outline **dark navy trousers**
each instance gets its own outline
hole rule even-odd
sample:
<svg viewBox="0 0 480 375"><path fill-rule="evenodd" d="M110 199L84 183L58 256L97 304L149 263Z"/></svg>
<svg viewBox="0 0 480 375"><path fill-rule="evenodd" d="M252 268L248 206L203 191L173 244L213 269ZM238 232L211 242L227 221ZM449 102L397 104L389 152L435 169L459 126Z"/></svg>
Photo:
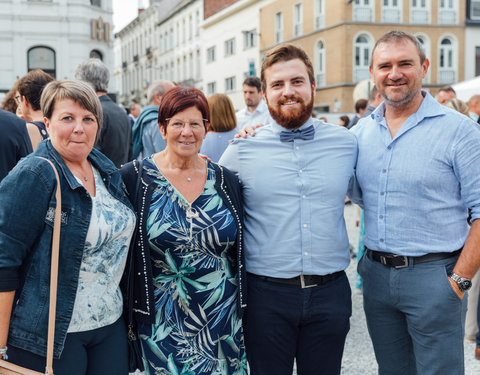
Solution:
<svg viewBox="0 0 480 375"><path fill-rule="evenodd" d="M323 285L307 288L263 280L251 275L247 276L248 287L247 307L244 319L244 330L247 355L251 375L292 375L294 360L296 359L297 375L339 375L346 336L349 330L352 310L350 285L344 271L339 276Z"/></svg>
<svg viewBox="0 0 480 375"><path fill-rule="evenodd" d="M72 333L67 333L64 349L59 359L54 359L53 364L53 368L55 375L128 375L128 348L126 327L123 317L116 322L108 326L84 332ZM42 373L45 372L46 358L15 347L8 347L8 361Z"/></svg>

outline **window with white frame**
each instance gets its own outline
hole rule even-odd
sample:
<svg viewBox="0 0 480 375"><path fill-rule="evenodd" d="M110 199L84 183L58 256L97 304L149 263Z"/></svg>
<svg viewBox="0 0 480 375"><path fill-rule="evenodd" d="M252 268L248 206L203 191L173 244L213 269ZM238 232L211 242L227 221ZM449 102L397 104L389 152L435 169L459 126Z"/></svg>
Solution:
<svg viewBox="0 0 480 375"><path fill-rule="evenodd" d="M438 19L440 24L455 24L457 21L457 1L459 0L440 0L439 7L439 15Z"/></svg>
<svg viewBox="0 0 480 375"><path fill-rule="evenodd" d="M170 65L170 73L171 79L172 81L176 80L174 66L174 62L172 61Z"/></svg>
<svg viewBox="0 0 480 375"><path fill-rule="evenodd" d="M215 81L213 82L209 82L207 85L207 95L212 95L216 93L216 83Z"/></svg>
<svg viewBox="0 0 480 375"><path fill-rule="evenodd" d="M275 15L275 26L274 24L275 32L275 43L279 43L283 41L283 16L282 12L277 12Z"/></svg>
<svg viewBox="0 0 480 375"><path fill-rule="evenodd" d="M324 86L326 81L325 78L325 71L326 59L325 46L323 42L324 41L318 41L316 47L316 83L317 87L322 86Z"/></svg>
<svg viewBox="0 0 480 375"><path fill-rule="evenodd" d="M194 64L194 60L193 53L190 53L189 56L189 73L188 77L194 79L195 77Z"/></svg>
<svg viewBox="0 0 480 375"><path fill-rule="evenodd" d="M243 32L244 38L244 49L246 49L254 47L257 45L257 37L258 33L257 33L256 29L252 29L254 30L245 31Z"/></svg>
<svg viewBox="0 0 480 375"><path fill-rule="evenodd" d="M315 13L314 23L315 29L320 29L324 27L325 27L325 0L315 0Z"/></svg>
<svg viewBox="0 0 480 375"><path fill-rule="evenodd" d="M201 80L201 55L200 50L197 50L196 55L196 80Z"/></svg>
<svg viewBox="0 0 480 375"><path fill-rule="evenodd" d="M193 20L192 15L189 16L188 27L189 32L188 30L189 37L188 38L190 41L193 37Z"/></svg>
<svg viewBox="0 0 480 375"><path fill-rule="evenodd" d="M225 57L227 57L235 54L235 37L224 42Z"/></svg>
<svg viewBox="0 0 480 375"><path fill-rule="evenodd" d="M382 0L382 21L388 23L401 23L401 16L402 0Z"/></svg>
<svg viewBox="0 0 480 375"><path fill-rule="evenodd" d="M235 91L236 87L236 79L234 75L233 77L229 77L225 79L225 92L227 93Z"/></svg>
<svg viewBox="0 0 480 375"><path fill-rule="evenodd" d="M168 35L167 30L164 34L164 51L167 51L168 49Z"/></svg>
<svg viewBox="0 0 480 375"><path fill-rule="evenodd" d="M448 37L446 37L441 39L439 49L439 58L438 79L438 83L444 84L453 83L455 82L455 68L456 64L454 59L455 53L455 45L453 39Z"/></svg>
<svg viewBox="0 0 480 375"><path fill-rule="evenodd" d="M163 53L164 52L163 45L163 35L160 35L159 50L160 53Z"/></svg>
<svg viewBox="0 0 480 375"><path fill-rule="evenodd" d="M475 20L480 20L480 0L471 0L470 5L470 19Z"/></svg>
<svg viewBox="0 0 480 375"><path fill-rule="evenodd" d="M187 66L187 57L185 54L183 57L183 63L182 68L183 66L182 74L183 72L182 79L182 80L186 80L188 79Z"/></svg>
<svg viewBox="0 0 480 375"><path fill-rule="evenodd" d="M207 49L207 63L210 63L215 61L216 59L216 47L214 46Z"/></svg>
<svg viewBox="0 0 480 375"><path fill-rule="evenodd" d="M429 21L429 0L411 0L410 21L410 23L421 24L427 24Z"/></svg>
<svg viewBox="0 0 480 375"><path fill-rule="evenodd" d="M199 11L196 11L195 18L195 36L199 36L200 28L200 15Z"/></svg>
<svg viewBox="0 0 480 375"><path fill-rule="evenodd" d="M373 20L373 10L374 0L355 0L354 3L353 11L353 15L354 21L361 22L372 22Z"/></svg>
<svg viewBox="0 0 480 375"><path fill-rule="evenodd" d="M368 35L364 34L360 34L355 40L354 45L354 82L357 82L366 79L370 78L369 67L369 61L371 53L372 44Z"/></svg>
<svg viewBox="0 0 480 375"><path fill-rule="evenodd" d="M182 20L182 42L185 43L186 41L186 21L184 17Z"/></svg>
<svg viewBox="0 0 480 375"><path fill-rule="evenodd" d="M427 36L423 34L417 34L419 35L415 35L417 39L420 43L422 47L426 57L430 59L430 44L428 36ZM422 81L423 84L426 84L430 82L430 68Z"/></svg>
<svg viewBox="0 0 480 375"><path fill-rule="evenodd" d="M294 23L293 21L294 27L294 36L297 37L302 35L303 31L303 8L301 3L294 5Z"/></svg>
<svg viewBox="0 0 480 375"><path fill-rule="evenodd" d="M174 36L173 27L170 28L169 39L169 49L173 49L174 43Z"/></svg>

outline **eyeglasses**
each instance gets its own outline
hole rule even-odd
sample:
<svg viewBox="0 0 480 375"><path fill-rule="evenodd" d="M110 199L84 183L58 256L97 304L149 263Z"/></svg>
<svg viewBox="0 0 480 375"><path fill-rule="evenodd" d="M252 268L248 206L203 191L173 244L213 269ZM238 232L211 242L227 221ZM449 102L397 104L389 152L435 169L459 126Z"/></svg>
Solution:
<svg viewBox="0 0 480 375"><path fill-rule="evenodd" d="M15 99L19 105L21 102L21 96L19 95L20 96L15 96Z"/></svg>
<svg viewBox="0 0 480 375"><path fill-rule="evenodd" d="M198 120L184 121L175 119L174 121L168 124L168 126L175 130L182 130L185 128L186 124L189 124L190 128L194 131L204 128L205 124L205 123L209 121L205 119ZM166 121L168 121L172 120L171 118L167 118Z"/></svg>

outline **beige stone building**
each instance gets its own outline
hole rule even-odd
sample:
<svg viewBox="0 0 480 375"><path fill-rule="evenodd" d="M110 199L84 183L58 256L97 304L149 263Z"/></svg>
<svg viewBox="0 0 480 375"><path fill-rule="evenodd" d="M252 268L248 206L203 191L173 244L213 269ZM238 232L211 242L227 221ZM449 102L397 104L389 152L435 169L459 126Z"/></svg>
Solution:
<svg viewBox="0 0 480 375"><path fill-rule="evenodd" d="M435 95L439 88L460 81L464 79L465 27L466 4L464 0L277 0L260 9L260 51L262 55L275 46L283 42L293 43L305 49L314 63L317 88L315 103L315 112L354 112L354 89L356 99L366 95L367 82L363 85L364 89L355 89L358 83L370 78L368 68L372 49L377 38L391 30L400 30L409 32L417 36L423 45L430 62L429 72L423 85Z"/></svg>

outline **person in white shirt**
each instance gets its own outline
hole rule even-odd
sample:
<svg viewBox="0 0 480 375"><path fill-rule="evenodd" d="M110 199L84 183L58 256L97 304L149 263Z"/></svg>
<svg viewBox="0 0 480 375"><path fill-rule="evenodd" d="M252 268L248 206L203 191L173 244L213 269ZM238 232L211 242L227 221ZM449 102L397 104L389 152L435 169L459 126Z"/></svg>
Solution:
<svg viewBox="0 0 480 375"><path fill-rule="evenodd" d="M250 76L245 79L243 83L243 91L246 107L236 112L237 124L238 129L243 129L246 125L253 126L260 124L265 125L270 121L270 115L267 106L262 98L261 87L261 82L259 78L254 76Z"/></svg>

